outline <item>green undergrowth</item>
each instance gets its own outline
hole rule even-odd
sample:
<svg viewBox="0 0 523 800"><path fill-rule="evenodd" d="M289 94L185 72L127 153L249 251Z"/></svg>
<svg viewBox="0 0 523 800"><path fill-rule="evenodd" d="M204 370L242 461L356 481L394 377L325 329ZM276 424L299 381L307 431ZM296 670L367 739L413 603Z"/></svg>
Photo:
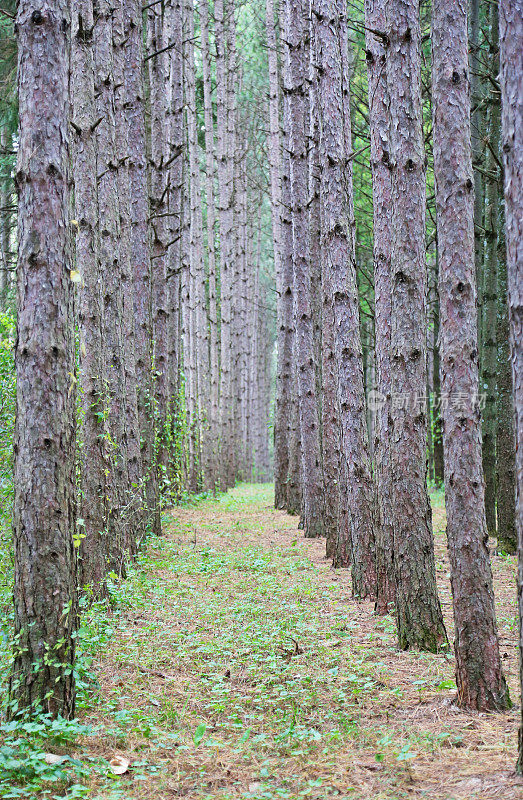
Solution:
<svg viewBox="0 0 523 800"><path fill-rule="evenodd" d="M391 617L377 618L351 599L348 572L330 570L321 559L313 558L293 519L272 509L272 486L245 484L215 499L202 497L164 514L164 537L151 539L124 582L109 584L110 600L83 609L79 640L77 722L41 720L32 726L3 726L0 730L0 797L129 799L186 796L199 799L244 800L363 797L360 784L339 778L349 763L380 770L380 798L406 799L411 766L420 756L463 745L459 731L451 727L425 731L393 720L393 711L405 701L406 690L418 705L437 695L448 696L455 690L450 659L444 656L404 655L410 673L401 681L391 677L390 654L395 652L395 625ZM125 775L112 775L109 761L114 754L122 755L131 762ZM44 753L63 756L63 760L47 765Z"/></svg>

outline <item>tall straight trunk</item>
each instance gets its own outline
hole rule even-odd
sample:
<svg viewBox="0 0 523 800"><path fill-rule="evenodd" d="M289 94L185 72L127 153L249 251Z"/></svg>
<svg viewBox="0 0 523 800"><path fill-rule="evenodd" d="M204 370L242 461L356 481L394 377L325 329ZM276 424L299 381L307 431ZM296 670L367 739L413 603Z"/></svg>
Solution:
<svg viewBox="0 0 523 800"><path fill-rule="evenodd" d="M142 16L141 5L137 0L129 0L123 6L126 44L125 63L125 79L127 94L125 109L128 127L128 164L131 201L130 216L131 267L133 280L135 366L137 383L137 402L140 431L141 457L146 499L146 524L157 535L160 531L158 484L154 461L154 441L155 437L152 372L151 268L149 226L149 201L147 181L147 166L143 74Z"/></svg>
<svg viewBox="0 0 523 800"><path fill-rule="evenodd" d="M308 215L310 285L313 349L313 357L316 399L318 411L320 458L320 469L323 480L322 399L322 284L321 266L320 177L319 150L319 129L318 66L316 60L315 36L316 24L313 17L311 0L306 0L305 5L308 22L307 48L308 52L308 119L306 123L306 134L308 173L308 199L307 203Z"/></svg>
<svg viewBox="0 0 523 800"><path fill-rule="evenodd" d="M482 340L481 319L484 255L484 177L483 173L484 165L485 146L484 142L486 117L483 80L481 76L483 65L481 61L480 33L481 29L480 10L480 0L470 0L470 37L469 48L471 96L471 132L472 156L474 171L474 231L476 282L478 297L478 330L480 361L481 366Z"/></svg>
<svg viewBox="0 0 523 800"><path fill-rule="evenodd" d="M79 352L81 398L82 402L81 453L86 468L82 469L80 481L79 516L83 521L80 532L83 536L79 553L79 584L91 584L95 596L104 593L105 565L105 540L103 534L106 527L106 472L109 463L107 435L104 410L104 365L102 331L102 293L101 278L98 268L97 220L97 168L94 124L96 120L93 50L92 46L93 12L92 0L78 0L72 6L72 72L71 77L73 144L74 211L78 227L76 239L76 268L79 273L78 319L80 343Z"/></svg>
<svg viewBox="0 0 523 800"><path fill-rule="evenodd" d="M376 421L374 445L374 455L378 510L378 523L376 531L377 614L387 613L395 598L395 587L393 549L392 477L390 447L391 381L390 349L391 345L391 241L392 237L390 213L392 189L390 161L390 120L385 66L386 54L382 40L371 33L371 29L385 31L386 17L384 0L366 0L365 8L366 38L366 57L370 104L369 115L371 146L373 213L373 243L375 310L375 347L377 391L376 398Z"/></svg>
<svg viewBox="0 0 523 800"><path fill-rule="evenodd" d="M215 242L216 226L215 189L214 125L213 118L209 20L209 0L203 0L199 6L201 37L203 90L204 96L205 156L206 169L205 178L207 218L207 247L209 294L210 381L209 430L212 465L210 473L207 477L207 488L215 491L218 482L219 424L220 417L219 400L220 375L219 370L220 359L218 334L217 277L216 246Z"/></svg>
<svg viewBox="0 0 523 800"><path fill-rule="evenodd" d="M491 105L492 111L492 125L490 170L494 173L497 182L495 194L496 206L493 210L492 221L495 225L495 238L492 243L496 250L495 255L497 264L496 351L496 404L494 412L496 417L496 455L495 462L496 512L496 529L498 548L510 554L516 554L517 548L515 494L516 466L513 391L510 355L507 286L507 271L504 230L505 224L503 197L503 172L499 163L501 159L501 100L497 88L493 88ZM496 78L499 74L499 15L498 2L490 5L492 59L491 74Z"/></svg>
<svg viewBox="0 0 523 800"><path fill-rule="evenodd" d="M433 442L434 476L435 482L437 486L442 486L444 479L443 431L441 408L440 357L439 341L440 317L439 296L436 294L434 309L434 340L433 363L433 377L434 385L433 394L434 398L433 413ZM439 266L439 253L436 247L436 281L438 276Z"/></svg>
<svg viewBox="0 0 523 800"><path fill-rule="evenodd" d="M497 420L497 281L498 259L499 172L497 158L494 154L499 151L500 131L500 108L499 97L491 92L489 107L489 128L488 132L489 146L487 157L487 173L485 195L486 202L484 223L486 244L485 251L483 294L482 349L483 360L481 382L485 397L483 416L483 467L485 482L485 495L487 530L490 536L496 537L496 454ZM494 45L497 51L497 5L491 4L491 35L495 39ZM497 54L491 59L492 75L497 74Z"/></svg>
<svg viewBox="0 0 523 800"><path fill-rule="evenodd" d="M233 433L232 358L232 303L231 292L234 263L233 206L234 178L231 145L229 140L231 111L230 107L231 95L228 89L228 66L227 37L228 29L227 14L232 14L229 2L224 9L224 0L217 0L214 7L215 25L217 101L217 146L219 205L221 308L220 374L221 438L220 447L221 473L220 480L222 489L228 488L234 483L235 467L235 459Z"/></svg>
<svg viewBox="0 0 523 800"><path fill-rule="evenodd" d="M167 137L169 100L168 82L169 78L168 53L163 51L170 39L171 9L168 3L165 7L154 5L147 11L147 36L151 117L150 136L151 167L150 174L150 199L152 243L151 251L152 287L153 346L154 382L154 397L156 408L156 466L161 487L166 478L169 459L167 425L169 401L169 374L168 351L169 315L169 287L167 277L169 234L168 213L168 162L170 156Z"/></svg>
<svg viewBox="0 0 523 800"><path fill-rule="evenodd" d="M122 0L117 1L113 17L113 47L116 137L118 194L120 226L120 269L122 300L122 322L123 362L125 381L124 428L122 445L125 449L127 462L127 484L125 488L126 545L131 553L135 553L139 542L147 528L142 481L143 469L140 447L140 430L138 412L136 359L135 354L133 276L131 265L131 202L128 159L129 149L129 129L126 113L125 64L126 32Z"/></svg>
<svg viewBox="0 0 523 800"><path fill-rule="evenodd" d="M432 72L434 163L439 252L440 342L444 437L445 497L455 632L456 677L459 706L480 711L505 709L511 704L501 667L485 516L484 484L482 478L477 329L474 247L474 208L467 45L467 11L461 0L439 0L433 5L432 28Z"/></svg>
<svg viewBox="0 0 523 800"><path fill-rule="evenodd" d="M209 360L207 316L205 290L205 269L203 251L203 227L200 170L200 153L198 139L198 121L196 103L195 65L194 54L194 9L192 0L188 0L185 11L187 22L187 28L185 68L187 119L188 132L190 183L191 235L190 259L194 293L193 307L195 334L196 376L198 392L195 421L202 461L199 465L199 483L201 474L206 475L212 470L208 431L208 420L210 385L209 380Z"/></svg>
<svg viewBox="0 0 523 800"><path fill-rule="evenodd" d="M498 343L497 374L497 426L496 449L497 524L497 545L503 552L515 555L517 551L516 511L515 500L516 478L516 445L514 423L514 408L513 383L510 359L510 333L508 313L507 278L507 266L503 247L499 252L497 273L498 281L497 338ZM501 227L498 237L500 244L505 245ZM504 219L502 214L499 225L503 226Z"/></svg>
<svg viewBox="0 0 523 800"><path fill-rule="evenodd" d="M17 173L18 207L18 311L15 359L17 380L16 425L14 444L14 598L16 650L10 684L10 707L13 714L20 710L72 718L75 710L74 633L76 626L75 567L73 540L76 524L75 491L75 356L70 247L69 193L70 45L70 4L59 1L43 4L21 0L17 8L18 82L19 118Z"/></svg>
<svg viewBox="0 0 523 800"><path fill-rule="evenodd" d="M376 499L370 465L359 319L359 303L355 262L355 230L352 189L352 165L350 160L350 101L347 53L348 42L343 3L338 0L314 0L312 8L316 19L316 54L319 78L317 95L320 109L320 165L322 248L322 271L329 275L334 322L334 341L336 360L342 448L347 470L347 496L352 544L352 577L353 593L359 597L376 597L375 553ZM334 552L335 565L340 562L340 553Z"/></svg>
<svg viewBox="0 0 523 800"><path fill-rule="evenodd" d="M419 8L416 0L390 0L387 6L386 69L391 117L392 171L391 318L391 465L393 474L392 499L394 534L394 556L397 588L396 603L399 644L402 649L415 647L435 652L448 644L437 592L431 513L426 484L426 457L427 425L424 395L426 388L426 297L427 283L425 257L425 168L421 116Z"/></svg>
<svg viewBox="0 0 523 800"><path fill-rule="evenodd" d="M105 380L105 397L110 458L107 489L108 507L106 535L106 551L110 568L119 574L125 571L125 552L128 522L125 513L128 479L127 450L125 444L125 377L122 322L123 318L123 298L121 278L119 191L117 169L118 158L116 136L113 25L114 8L111 0L101 0L98 4L93 33L93 52L94 56L96 111L99 123L96 127L96 145L98 188L97 194L98 250L98 268L102 285L102 339L104 347Z"/></svg>
<svg viewBox="0 0 523 800"><path fill-rule="evenodd" d="M180 296L182 261L182 207L183 193L185 140L184 133L184 68L183 45L183 0L174 0L171 4L171 40L172 48L169 52L170 74L170 105L167 123L169 132L168 189L168 220L169 224L168 271L169 311L167 355L168 363L169 430L175 448L182 411L180 407L180 387L182 362L180 326ZM170 492L176 496L180 487L180 452L176 449L169 460L169 480Z"/></svg>
<svg viewBox="0 0 523 800"><path fill-rule="evenodd" d="M336 554L336 545L340 528L344 523L341 505L346 498L343 488L345 476L343 462L339 407L337 390L338 384L338 374L335 345L335 327L333 303L332 276L327 264L322 267L322 360L322 458L323 478L325 489L325 519L326 553L327 558L334 559ZM324 232L323 218L321 224L323 238Z"/></svg>
<svg viewBox="0 0 523 800"><path fill-rule="evenodd" d="M520 686L523 690L523 451L523 354L523 123L523 3L519 0L501 0L499 8L500 60L500 76L502 103L502 150L503 154L508 288L508 296L510 316L510 334L516 430L516 439L519 445L516 451L516 518L518 549L518 595L520 664L519 668ZM523 709L522 705L519 733L518 773L523 773Z"/></svg>
<svg viewBox="0 0 523 800"><path fill-rule="evenodd" d="M294 343L296 332L293 310L294 302L292 223L290 207L290 164L289 149L290 105L288 93L283 93L283 116L282 193L282 281L281 292L278 299L281 304L278 308L278 372L282 377L282 397L288 397L288 413L283 420L284 432L288 442L287 474L283 475L283 464L280 480L285 482L285 507L288 513L296 515L300 514L302 501L301 486L301 447L297 393L297 379Z"/></svg>
<svg viewBox="0 0 523 800"><path fill-rule="evenodd" d="M288 330L285 321L285 312L289 297L285 293L288 286L284 272L284 265L282 207L282 167L280 133L278 48L273 0L266 0L266 27L269 79L269 128L270 132L268 154L271 188L271 204L274 265L277 293L277 349L276 398L274 428L275 488L275 508L285 508L287 501L287 481L289 457L288 423L291 389L290 385L292 360L289 353Z"/></svg>
<svg viewBox="0 0 523 800"><path fill-rule="evenodd" d="M302 521L306 537L323 536L325 507L321 469L320 436L314 356L313 312L312 303L308 219L308 181L306 127L308 123L307 81L308 65L308 28L305 5L300 0L286 0L285 20L286 91L289 95L289 131L291 212L293 247L294 318L296 329L294 345L297 375L298 405L301 445L302 475Z"/></svg>

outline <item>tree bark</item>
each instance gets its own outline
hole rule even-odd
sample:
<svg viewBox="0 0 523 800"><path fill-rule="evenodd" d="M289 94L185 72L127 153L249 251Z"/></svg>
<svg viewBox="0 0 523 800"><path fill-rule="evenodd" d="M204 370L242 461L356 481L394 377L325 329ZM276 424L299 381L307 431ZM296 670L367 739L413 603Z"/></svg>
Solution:
<svg viewBox="0 0 523 800"><path fill-rule="evenodd" d="M498 251L498 286L497 297L498 301L497 320L498 361L497 366L497 426L496 449L497 524L497 541L498 549L514 556L517 552L516 509L515 504L516 480L516 442L515 438L513 384L510 360L510 333L508 313L507 280L507 268L505 255L503 229L504 217L501 213L499 223L501 227L498 238L502 247Z"/></svg>
<svg viewBox="0 0 523 800"><path fill-rule="evenodd" d="M484 214L485 238L485 260L483 270L483 294L482 298L483 314L482 354L483 358L481 383L485 396L483 416L483 467L485 482L485 498L487 529L490 536L495 537L497 529L496 518L496 449L497 427L497 295L499 196L499 169L495 153L499 152L500 130L500 107L499 98L491 91L489 107L489 128L488 133L489 147L487 155L487 173L485 195L486 202ZM497 56L497 8L495 2L491 7L491 35L494 39L494 46L496 53L491 59L492 75L497 74L498 61Z"/></svg>
<svg viewBox="0 0 523 800"><path fill-rule="evenodd" d="M484 257L484 205L485 201L484 192L484 176L481 170L484 166L485 146L484 142L486 117L483 80L481 76L483 69L481 61L480 36L481 27L480 12L480 0L470 0L470 38L469 47L471 95L471 133L472 153L474 172L474 228L476 280L478 299L478 330L480 365L482 364L482 341L481 318Z"/></svg>
<svg viewBox="0 0 523 800"><path fill-rule="evenodd" d="M140 430L138 414L137 383L134 324L134 298L133 275L131 265L131 202L128 159L129 153L129 127L125 109L127 98L125 83L125 52L127 37L122 0L117 0L113 17L113 40L114 90L117 162L116 163L118 192L120 233L119 245L122 304L122 323L123 363L125 383L124 408L124 428L122 446L126 450L127 482L124 493L126 532L126 546L131 555L135 554L139 543L145 534L147 525L147 516L145 512L142 480L143 470L140 447Z"/></svg>
<svg viewBox="0 0 523 800"><path fill-rule="evenodd" d="M78 531L83 537L79 552L79 585L91 584L95 596L105 594L105 539L103 533L107 525L106 490L106 472L109 463L104 408L104 366L102 332L102 286L98 268L96 147L94 125L96 119L92 30L94 25L92 0L78 0L72 6L72 63L71 86L72 100L74 207L78 227L76 239L76 267L80 281L78 303L80 385L82 402L81 451L84 463L89 466L81 471L79 516L83 523Z"/></svg>
<svg viewBox="0 0 523 800"><path fill-rule="evenodd" d="M301 0L286 0L285 29L286 91L289 95L289 131L291 212L293 247L293 308L296 331L294 346L297 374L298 404L301 445L302 475L302 522L306 537L323 536L325 508L321 470L320 436L315 372L308 219L308 181L306 127L308 123L307 80L308 60L307 56L308 40L308 26L304 7Z"/></svg>
<svg viewBox="0 0 523 800"><path fill-rule="evenodd" d="M214 8L215 24L217 102L217 146L219 202L220 266L221 296L221 336L220 349L221 355L220 372L221 440L220 444L221 472L221 488L226 489L233 485L236 472L236 459L233 426L233 377L232 352L233 340L232 317L232 287L235 250L233 224L234 180L233 145L231 141L232 111L230 104L232 99L228 84L229 63L227 41L230 36L227 29L235 23L227 20L227 14L234 16L234 8L229 3L224 8L224 0L217 0Z"/></svg>
<svg viewBox="0 0 523 800"><path fill-rule="evenodd" d="M195 417L196 433L201 460L197 467L196 485L200 486L202 475L209 474L212 468L208 431L209 396L210 392L209 373L210 367L207 328L207 316L205 292L205 268L203 254L203 227L198 134L198 121L196 103L195 65L194 56L194 8L191 0L186 3L187 35L185 46L186 50L185 69L187 119L190 180L191 236L190 249L190 269L194 294L193 307L195 335L196 377L197 395L195 407Z"/></svg>
<svg viewBox="0 0 523 800"><path fill-rule="evenodd" d="M391 113L392 175L391 317L391 463L393 474L392 504L394 525L394 555L397 589L396 606L399 644L402 649L418 648L435 652L448 644L437 593L431 513L426 484L426 369L425 163L421 119L420 58L420 36L418 4L412 0L391 0L387 7L386 69Z"/></svg>
<svg viewBox="0 0 523 800"><path fill-rule="evenodd" d="M504 173L508 290L510 317L511 352L517 443L516 519L518 543L518 607L519 611L520 687L523 688L523 579L523 448L520 444L523 440L523 212L523 3L519 0L501 0L499 9L500 33L500 76L502 103L502 145ZM520 719L519 739L518 772L523 772L523 710Z"/></svg>
<svg viewBox="0 0 523 800"><path fill-rule="evenodd" d="M482 479L476 298L474 248L474 207L467 44L467 8L460 0L439 0L433 5L432 28L432 74L434 163L439 253L440 343L444 438L445 498L455 629L456 676L459 706L477 711L500 710L510 706L507 688L501 667L485 516L484 484Z"/></svg>
<svg viewBox="0 0 523 800"><path fill-rule="evenodd" d="M366 39L366 58L369 93L369 117L371 144L372 187L373 205L373 239L375 314L375 348L377 385L376 404L376 425L374 445L375 472L378 504L378 523L376 531L376 559L377 589L376 610L378 614L387 613L395 599L395 584L393 550L392 474L390 449L391 373L390 353L391 339L391 226L390 212L392 189L390 165L390 119L385 65L386 54L383 42L372 34L370 30L385 30L386 22L385 3L381 0L367 0L365 7Z"/></svg>
<svg viewBox="0 0 523 800"><path fill-rule="evenodd" d="M125 573L125 552L128 524L125 515L128 481L127 450L125 444L125 377L122 322L123 318L123 297L121 281L121 237L117 165L118 161L116 135L113 29L114 6L112 0L100 0L97 5L93 34L93 52L94 56L96 112L99 123L96 127L96 147L98 191L97 225L98 247L98 268L102 285L102 340L104 348L104 396L107 424L109 460L107 482L107 501L106 550L109 568L120 574Z"/></svg>
<svg viewBox="0 0 523 800"><path fill-rule="evenodd" d="M314 0L313 9L316 20L316 41L319 81L317 94L320 107L320 191L322 199L322 271L330 275L334 324L334 341L336 356L338 399L341 429L342 457L346 462L348 510L352 543L352 583L354 595L363 598L376 596L375 546L376 513L375 492L371 471L367 431L362 352L359 319L359 303L355 263L355 230L352 189L352 174L350 130L350 101L347 54L348 41L344 5L336 0ZM335 566L346 566L337 547L334 556Z"/></svg>
<svg viewBox="0 0 523 800"><path fill-rule="evenodd" d="M211 472L207 479L207 487L215 491L218 483L219 425L220 414L219 405L219 388L220 380L219 367L220 359L218 330L217 279L216 246L215 242L216 228L216 216L214 183L215 179L214 133L209 32L209 15L208 0L203 0L199 7L200 15L204 104L206 174L207 240L209 295L210 377L209 433L212 463Z"/></svg>
<svg viewBox="0 0 523 800"><path fill-rule="evenodd" d="M301 490L301 447L297 393L297 379L294 343L296 332L293 310L294 305L293 256L290 181L289 133L290 123L290 111L289 94L283 92L283 119L282 192L282 274L281 304L278 333L278 370L282 370L282 377L285 381L281 390L289 397L288 412L285 418L285 434L288 440L288 451L287 474L281 476L281 480L285 479L285 507L289 514L300 515L302 499Z"/></svg>
<svg viewBox="0 0 523 800"><path fill-rule="evenodd" d="M150 183L152 296L154 391L156 414L156 467L161 490L166 481L169 460L168 443L169 374L168 353L169 311L169 290L167 278L169 225L167 221L168 207L168 169L169 153L167 132L168 128L169 83L168 52L160 52L169 45L170 33L170 8L154 5L147 11L147 37L151 117L150 140L150 156L151 160Z"/></svg>
<svg viewBox="0 0 523 800"><path fill-rule="evenodd" d="M137 398L143 477L145 484L147 524L154 534L160 534L159 496L157 476L154 464L154 443L155 435L152 374L152 338L151 273L149 225L149 198L148 194L143 75L142 15L139 0L129 0L124 5L124 21L126 36L126 50L125 69L127 96L125 107L128 127L128 162L131 204L131 227L130 231L131 251L131 267L133 278L135 367L137 380Z"/></svg>
<svg viewBox="0 0 523 800"><path fill-rule="evenodd" d="M288 279L284 273L282 205L282 172L280 136L278 47L273 0L266 0L266 26L269 87L269 127L270 133L268 153L270 175L273 247L277 294L277 325L278 333L274 435L275 481L275 507L281 509L287 506L287 482L289 455L288 425L291 389L290 383L291 377L292 360L289 355L288 328L285 322L285 308L288 301Z"/></svg>
<svg viewBox="0 0 523 800"><path fill-rule="evenodd" d="M14 716L20 709L72 718L75 710L74 633L76 626L75 561L72 536L76 529L75 488L75 355L69 219L70 5L60 0L44 4L35 0L20 0L17 15L19 126L16 182L18 193L18 314L15 358L17 379L16 424L14 447L14 596L16 649L10 685L10 711Z"/></svg>

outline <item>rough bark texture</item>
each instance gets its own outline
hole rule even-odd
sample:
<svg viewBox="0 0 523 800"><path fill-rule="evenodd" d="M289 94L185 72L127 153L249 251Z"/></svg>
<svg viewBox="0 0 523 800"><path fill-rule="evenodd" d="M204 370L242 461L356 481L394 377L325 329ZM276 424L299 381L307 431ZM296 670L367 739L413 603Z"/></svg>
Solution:
<svg viewBox="0 0 523 800"><path fill-rule="evenodd" d="M126 84L127 92L126 113L128 125L128 162L131 202L131 265L134 286L135 362L138 389L137 394L138 415L140 424L141 456L145 485L147 509L147 524L156 535L160 533L160 519L157 475L154 466L154 416L152 392L152 329L151 306L151 267L149 241L149 199L148 194L143 81L142 70L143 65L141 5L137 0L130 0L124 4L124 21L126 32Z"/></svg>
<svg viewBox="0 0 523 800"><path fill-rule="evenodd" d="M72 65L71 88L73 106L72 113L74 208L78 228L76 238L76 270L79 274L78 318L80 343L79 352L81 397L83 414L80 436L82 458L89 468L82 470L79 516L83 521L80 532L84 536L79 553L79 581L81 585L91 584L95 595L104 593L105 553L103 532L106 526L106 470L108 466L107 442L104 412L104 367L102 333L102 295L101 278L98 268L98 249L96 231L97 192L95 134L93 128L96 118L94 83L94 65L92 47L93 9L92 0L78 0L72 6Z"/></svg>
<svg viewBox="0 0 523 800"><path fill-rule="evenodd" d="M426 484L426 456L427 428L425 394L426 384L425 162L421 121L420 63L420 34L418 4L413 0L391 0L387 6L387 32L386 65L391 117L392 169L391 326L391 462L393 474L392 504L394 523L394 553L397 587L397 616L399 644L402 649L413 647L435 651L448 643L437 593L431 513Z"/></svg>
<svg viewBox="0 0 523 800"><path fill-rule="evenodd" d="M520 444L523 440L523 3L519 0L501 0L499 13L500 29L500 53L502 112L502 146L504 169L507 260L508 288L512 363L517 443L516 519L518 542L518 580L519 638L520 654L523 650L523 448ZM523 711L519 733L518 772L523 772ZM520 687L523 687L523 659L520 658Z"/></svg>
<svg viewBox="0 0 523 800"><path fill-rule="evenodd" d="M113 25L114 8L111 0L98 0L95 9L95 22L93 32L93 52L94 56L96 112L99 123L96 127L96 147L98 191L97 225L98 247L98 268L102 285L102 339L104 350L104 395L110 455L107 480L107 498L108 506L105 547L110 568L119 574L124 572L124 554L127 532L125 513L128 479L124 418L125 410L125 376L122 323L123 315L123 298L121 280L120 237L120 215L118 195L117 155L114 80Z"/></svg>
<svg viewBox="0 0 523 800"><path fill-rule="evenodd" d="M481 62L480 39L480 0L470 0L470 35L469 50L471 94L471 133L472 153L474 172L474 223L475 253L476 281L478 297L478 327L479 349L480 355L482 350L481 327L482 290L484 256L484 231L483 227L484 203L484 177L483 172L485 143L484 145L486 114L483 95L484 91L482 75L483 67ZM480 356L480 365L482 360Z"/></svg>
<svg viewBox="0 0 523 800"><path fill-rule="evenodd" d="M314 0L313 9L316 19L316 53L319 70L318 99L320 107L320 173L322 204L322 270L330 276L334 322L334 340L338 379L337 383L343 457L346 461L347 477L347 497L352 545L352 575L353 593L359 597L376 597L375 547L375 528L376 518L375 493L371 471L367 433L362 354L359 320L359 302L356 278L354 243L354 218L352 188L352 166L350 160L350 100L347 63L344 55L347 51L347 30L343 3L330 0ZM334 565L345 566L340 553L335 552Z"/></svg>
<svg viewBox="0 0 523 800"><path fill-rule="evenodd" d="M225 489L233 485L236 469L233 430L232 364L232 317L231 298L235 248L234 244L233 215L234 173L230 138L232 109L230 108L231 94L228 88L228 65L227 32L231 23L227 21L226 12L229 12L229 4L225 9L223 0L217 0L214 7L215 19L217 126L217 147L219 203L220 265L221 295L221 335L220 350L221 354L220 375L221 439L220 443L221 463L221 488Z"/></svg>
<svg viewBox="0 0 523 800"><path fill-rule="evenodd" d="M169 226L167 221L168 205L168 165L169 155L167 131L169 97L168 84L169 79L168 52L161 52L168 44L170 36L170 26L169 5L165 8L155 5L147 11L147 31L149 80L151 115L150 150L151 163L150 180L151 233L151 265L153 341L154 388L156 419L156 465L160 487L167 477L167 466L169 461L167 424L169 401L168 342L169 324L169 286L167 280Z"/></svg>
<svg viewBox="0 0 523 800"><path fill-rule="evenodd" d="M294 313L296 332L294 345L297 375L298 405L300 428L302 471L302 521L306 537L321 536L324 531L324 515L325 511L321 471L320 436L315 371L308 224L308 176L306 130L308 123L307 84L308 62L308 25L302 0L287 0L285 19L285 57L286 61L285 90L289 95L289 134L291 214L293 243Z"/></svg>
<svg viewBox="0 0 523 800"><path fill-rule="evenodd" d="M499 168L496 154L499 150L500 132L500 108L499 95L492 93L489 104L489 126L488 135L489 147L486 160L487 172L485 194L484 224L485 256L483 267L483 288L482 305L483 309L482 332L482 372L481 381L485 399L483 414L483 469L485 480L485 499L487 528L490 536L496 537L496 453L497 419L497 282L498 256L499 192ZM497 25L497 7L494 2L491 7L493 50L490 64L493 75L498 73L497 42L498 38Z"/></svg>
<svg viewBox="0 0 523 800"><path fill-rule="evenodd" d="M469 77L467 49L467 6L460 0L441 0L433 6L432 29L432 71L434 162L439 254L440 344L444 436L445 498L455 629L456 676L459 706L480 711L504 709L509 705L508 691L501 668L485 516L484 483L482 479L481 444L474 247L474 205L470 129Z"/></svg>
<svg viewBox="0 0 523 800"><path fill-rule="evenodd" d="M290 163L288 141L290 107L288 94L284 91L283 100L283 125L282 190L282 283L280 299L283 306L278 310L278 370L282 369L288 384L284 391L289 394L288 412L284 420L285 432L288 442L288 459L286 476L281 476L285 481L285 507L290 514L299 514L301 509L301 461L299 423L297 400L297 380L294 345L295 329L293 310L293 295L294 289L293 278L292 223L290 209Z"/></svg>
<svg viewBox="0 0 523 800"><path fill-rule="evenodd" d="M272 219L272 228L274 244L274 266L277 285L277 324L278 330L277 347L276 396L274 430L275 488L275 507L282 509L286 507L287 499L287 481L289 457L288 423L289 417L291 388L290 384L292 363L289 352L288 339L288 327L285 321L285 312L288 301L288 282L284 273L285 260L283 250L282 211L282 171L280 145L279 95L278 53L273 0L266 0L266 29L268 53L269 83L269 117L270 135L268 152L271 187Z"/></svg>
<svg viewBox="0 0 523 800"><path fill-rule="evenodd" d="M70 11L68 2L20 1L17 14L19 126L16 182L18 191L18 325L15 357L17 378L17 412L14 448L14 568L15 654L10 686L11 714L18 709L39 708L53 716L73 717L75 704L73 632L76 624L75 565L72 536L75 530L75 424L73 295L69 237L69 129Z"/></svg>
<svg viewBox="0 0 523 800"><path fill-rule="evenodd" d="M126 484L124 493L126 532L126 547L131 554L136 553L138 543L143 537L147 527L142 480L143 470L140 447L140 430L138 414L137 379L135 352L133 275L131 265L131 204L128 157L129 149L129 128L125 109L127 98L125 83L125 52L127 36L122 0L117 1L113 16L113 49L114 93L117 160L116 164L118 192L120 237L119 242L119 251L122 304L122 353L125 384L124 409L124 427L122 445L126 452Z"/></svg>
<svg viewBox="0 0 523 800"><path fill-rule="evenodd" d="M82 457L90 468L82 471L79 516L83 521L80 532L84 535L79 552L79 581L81 585L92 584L95 595L104 592L105 557L103 532L106 524L105 483L105 471L108 467L104 415L104 365L102 339L102 296L97 253L96 223L97 195L95 138L93 127L96 120L94 89L94 67L92 45L93 9L91 0L80 0L72 7L72 70L71 74L74 200L74 211L78 228L76 238L76 269L79 274L78 321L80 344L80 378L83 416L80 434Z"/></svg>
<svg viewBox="0 0 523 800"><path fill-rule="evenodd" d="M517 550L515 493L516 471L516 444L514 424L513 380L510 359L510 333L508 313L507 280L507 268L504 247L498 249L498 282L497 337L498 347L497 370L497 416L496 461L497 513L497 539L498 549L515 556ZM503 231L504 215L500 215L500 231ZM498 240L504 246L504 237L499 235Z"/></svg>
<svg viewBox="0 0 523 800"><path fill-rule="evenodd" d="M440 323L439 295L435 299L433 319L434 323L433 379L433 390L434 400L433 423L433 443L434 477L435 483L439 486L443 485L444 477L443 434L442 425L441 402L440 365L439 337ZM437 282L439 256L437 248L436 249L436 280Z"/></svg>
<svg viewBox="0 0 523 800"><path fill-rule="evenodd" d="M380 38L373 35L370 30L385 31L386 17L384 0L367 0L365 5L366 39L366 59L370 101L369 114L371 146L373 213L375 315L375 349L377 386L376 403L376 423L374 445L375 474L378 503L378 524L376 532L377 614L387 613L395 599L395 584L393 555L392 496L392 478L390 454L391 369L390 356L391 330L391 225L390 212L392 187L390 165L390 121L385 64L386 55L384 45Z"/></svg>
<svg viewBox="0 0 523 800"><path fill-rule="evenodd" d="M220 381L219 368L219 355L217 292L217 270L215 240L216 216L214 183L215 179L214 129L212 101L212 93L209 33L209 15L208 0L202 0L199 8L200 12L204 106L206 177L207 234L209 290L210 379L209 426L212 470L207 479L207 487L215 491L218 481L219 467L218 463L219 443L219 385Z"/></svg>
<svg viewBox="0 0 523 800"><path fill-rule="evenodd" d="M194 51L194 9L191 0L186 3L187 36L185 42L185 77L190 185L190 273L192 289L191 311L194 327L194 360L195 374L194 423L197 441L198 462L194 468L195 476L194 483L196 489L200 486L202 474L210 473L212 467L208 442L207 427L210 388L209 377L209 358L205 296L205 269L203 257L203 229L200 175Z"/></svg>

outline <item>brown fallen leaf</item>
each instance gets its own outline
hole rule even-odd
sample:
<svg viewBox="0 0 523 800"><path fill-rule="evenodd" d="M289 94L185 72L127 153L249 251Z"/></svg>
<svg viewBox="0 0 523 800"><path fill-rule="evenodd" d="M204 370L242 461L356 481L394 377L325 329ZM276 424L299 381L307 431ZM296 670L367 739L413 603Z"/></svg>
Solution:
<svg viewBox="0 0 523 800"><path fill-rule="evenodd" d="M122 756L115 755L109 762L111 771L113 772L113 774L119 775L123 774L127 772L130 764L130 761Z"/></svg>

